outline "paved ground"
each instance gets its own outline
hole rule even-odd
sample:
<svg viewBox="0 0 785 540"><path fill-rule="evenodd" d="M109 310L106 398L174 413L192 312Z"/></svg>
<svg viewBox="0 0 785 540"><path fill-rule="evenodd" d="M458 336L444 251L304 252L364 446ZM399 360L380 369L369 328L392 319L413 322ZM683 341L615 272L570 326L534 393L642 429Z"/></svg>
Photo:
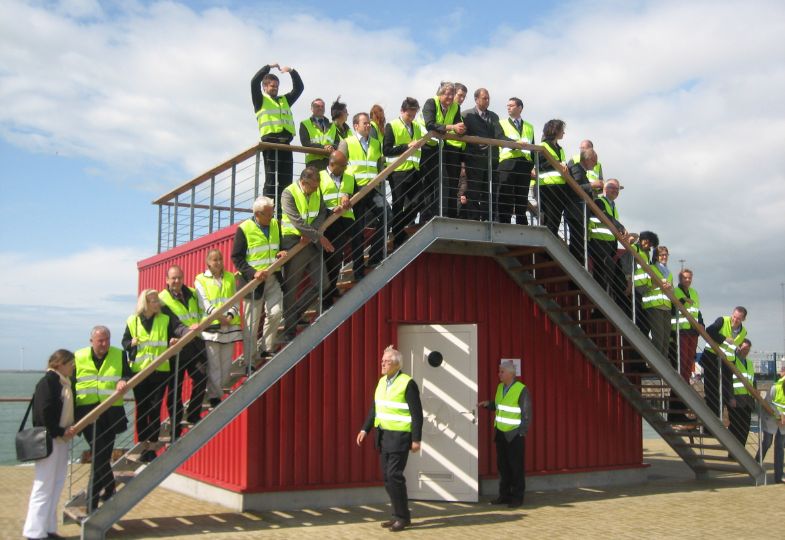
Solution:
<svg viewBox="0 0 785 540"><path fill-rule="evenodd" d="M783 538L781 525L785 516L785 485L754 488L748 477L728 475L707 481L695 481L687 468L661 440L644 440L645 461L650 464L648 483L636 486L595 489L574 489L555 492L528 492L525 506L512 511L485 503L473 504L412 502L413 526L398 536L417 538L443 538L448 535L450 540L492 538L578 538L582 537L627 538ZM108 537L133 539L160 538L194 539L202 535L211 539L282 539L286 538L359 539L390 537L391 533L380 528L378 523L387 517L389 510L387 506L372 506L303 510L295 512L270 511L238 514L216 505L204 503L161 488L155 491L118 524ZM0 538L20 538L32 477L32 467L0 467ZM71 524L61 527L60 533L73 538L79 538L79 527Z"/></svg>

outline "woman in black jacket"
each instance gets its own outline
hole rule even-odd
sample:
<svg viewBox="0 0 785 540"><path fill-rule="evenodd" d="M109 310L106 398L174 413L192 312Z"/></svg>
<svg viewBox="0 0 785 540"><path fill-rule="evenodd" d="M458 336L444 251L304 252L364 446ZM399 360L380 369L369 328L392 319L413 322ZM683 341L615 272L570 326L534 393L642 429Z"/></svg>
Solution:
<svg viewBox="0 0 785 540"><path fill-rule="evenodd" d="M74 402L70 378L75 368L73 352L61 349L54 352L48 362L48 370L42 379L37 383L33 400L33 426L45 426L48 434L52 439L52 453L45 458L35 462L35 478L29 502L28 512L23 531L24 536L29 539L60 538L57 534L57 506L66 477L68 458L68 442L74 437Z"/></svg>

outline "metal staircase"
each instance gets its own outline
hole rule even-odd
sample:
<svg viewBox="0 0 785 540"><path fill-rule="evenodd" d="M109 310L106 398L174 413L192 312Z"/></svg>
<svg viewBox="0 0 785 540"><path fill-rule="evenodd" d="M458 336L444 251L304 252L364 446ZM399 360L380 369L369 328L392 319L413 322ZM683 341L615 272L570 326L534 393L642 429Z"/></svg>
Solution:
<svg viewBox="0 0 785 540"><path fill-rule="evenodd" d="M679 375L568 251L563 242L543 227L529 227L439 218L434 218L343 296L267 363L252 374L212 411L149 464L141 466L128 454L116 463L117 471L130 478L128 483L93 513L82 518L82 539L103 539L108 529L222 429L294 367L315 347L424 251L493 257L564 332L592 363L675 450L701 479L711 470L732 470L746 473L761 483L766 473L710 411L703 401ZM620 370L620 362L611 360L606 352L620 350L617 345L608 346L608 339L624 338L625 347L634 347L649 364L659 384L645 384L649 389L660 385L683 400L704 428L702 432L677 432L663 417L664 407L642 394L638 372L633 376ZM601 310L607 319L605 327L598 331L590 330L595 324L582 316L590 306ZM702 439L697 444L686 440L691 435ZM722 450L723 455L709 456L707 451ZM546 269L550 272L546 278L537 274ZM713 443L704 445L702 440L710 437Z"/></svg>

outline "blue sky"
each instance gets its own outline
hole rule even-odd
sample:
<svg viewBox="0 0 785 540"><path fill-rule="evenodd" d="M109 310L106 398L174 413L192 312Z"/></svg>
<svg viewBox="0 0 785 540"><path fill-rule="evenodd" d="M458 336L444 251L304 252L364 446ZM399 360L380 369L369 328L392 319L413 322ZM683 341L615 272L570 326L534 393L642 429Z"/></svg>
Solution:
<svg viewBox="0 0 785 540"><path fill-rule="evenodd" d="M251 74L263 64L276 61L298 68L307 84L303 101L294 109L297 119L306 115L305 103L317 95L331 100L341 93L353 113L376 101L393 111L404 94L427 99L440 79L454 79L491 89L491 108L503 113L506 96L519 95L526 104L525 115L538 127L551 116L568 121L566 147L576 147L581 138L593 138L607 171L627 185L620 202L623 221L633 230L653 227L670 247L673 260L688 259L710 318L724 314L736 303L750 307L749 329L756 349L783 350L781 287L785 262L785 194L781 145L785 137L785 48L780 40L785 12L780 2L497 2L485 4L462 2L344 2L328 9L312 2L98 2L91 0L28 2L5 1L0 6L0 221L4 266L0 329L0 369L18 367L22 347L29 367L42 364L54 348L83 346L90 325L104 322L119 334L136 292L136 261L155 253L157 210L149 201L255 142L257 135L248 90ZM754 182L740 182L754 166ZM757 29L735 40L739 28Z"/></svg>

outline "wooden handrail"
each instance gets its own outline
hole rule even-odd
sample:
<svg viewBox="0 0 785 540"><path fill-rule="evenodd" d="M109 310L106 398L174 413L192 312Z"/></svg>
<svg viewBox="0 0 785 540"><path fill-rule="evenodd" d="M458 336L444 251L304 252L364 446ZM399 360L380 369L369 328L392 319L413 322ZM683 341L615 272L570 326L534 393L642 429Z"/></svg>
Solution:
<svg viewBox="0 0 785 540"><path fill-rule="evenodd" d="M250 158L263 150L274 149L285 150L298 153L317 154L328 156L330 152L322 148L312 148L294 145L264 142L260 142L227 160L213 167L205 172L177 187L152 202L152 204L160 205L168 202L177 195L187 193L192 188L201 184L215 176L230 169L234 165L238 164Z"/></svg>
<svg viewBox="0 0 785 540"><path fill-rule="evenodd" d="M233 305L252 292L265 278L251 280L239 290L221 306L214 311L209 318L206 318L155 359L145 368L130 379L122 391L116 390L109 398L102 402L74 425L75 433L79 433L92 423L118 399L123 396L151 374L164 362L177 354L191 341L195 338L215 320L227 312ZM429 137L437 132L431 132L419 140L379 173L376 177L352 197L350 201L353 207L361 199L370 193L410 156L424 145ZM305 244L299 243L288 251L286 256L278 259L266 269L269 276L304 248ZM332 213L325 221L320 228L320 233L341 217L342 213Z"/></svg>

